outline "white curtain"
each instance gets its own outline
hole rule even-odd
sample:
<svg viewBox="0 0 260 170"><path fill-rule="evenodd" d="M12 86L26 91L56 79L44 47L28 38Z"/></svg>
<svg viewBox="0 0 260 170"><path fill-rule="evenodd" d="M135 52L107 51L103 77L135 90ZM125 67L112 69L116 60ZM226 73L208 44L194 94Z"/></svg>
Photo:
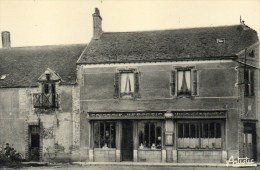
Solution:
<svg viewBox="0 0 260 170"><path fill-rule="evenodd" d="M178 91L180 91L182 86L183 80L183 76L184 78L183 74L185 74L185 78L188 91L189 90L190 91L191 84L190 79L191 81L191 76L190 71L178 71Z"/></svg>
<svg viewBox="0 0 260 170"><path fill-rule="evenodd" d="M127 93L134 92L134 73L122 73L121 76L121 93Z"/></svg>

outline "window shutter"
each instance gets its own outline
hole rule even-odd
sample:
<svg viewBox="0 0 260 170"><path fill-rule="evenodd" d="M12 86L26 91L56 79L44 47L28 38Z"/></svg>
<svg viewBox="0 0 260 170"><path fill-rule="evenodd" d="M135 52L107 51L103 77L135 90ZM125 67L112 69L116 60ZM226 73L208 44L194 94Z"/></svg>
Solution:
<svg viewBox="0 0 260 170"><path fill-rule="evenodd" d="M114 78L114 98L119 98L119 83L120 73L118 72L116 72Z"/></svg>
<svg viewBox="0 0 260 170"><path fill-rule="evenodd" d="M244 94L245 96L249 96L249 70L245 70L244 73Z"/></svg>
<svg viewBox="0 0 260 170"><path fill-rule="evenodd" d="M134 89L135 87L134 92L134 97L136 98L140 98L141 97L140 94L139 88L140 84L139 81L139 77L140 73L138 72L134 72L134 81L135 79L134 83L135 85Z"/></svg>
<svg viewBox="0 0 260 170"><path fill-rule="evenodd" d="M172 74L171 78L172 76L171 83L171 92L174 97L176 93L176 82L175 84L176 80L176 71L174 70L173 69Z"/></svg>
<svg viewBox="0 0 260 170"><path fill-rule="evenodd" d="M251 89L250 95L253 96L254 96L254 70L251 70L250 75L250 91Z"/></svg>
<svg viewBox="0 0 260 170"><path fill-rule="evenodd" d="M192 83L192 89L193 87L192 91L192 95L194 96L198 95L198 85L197 74L197 70L193 70Z"/></svg>

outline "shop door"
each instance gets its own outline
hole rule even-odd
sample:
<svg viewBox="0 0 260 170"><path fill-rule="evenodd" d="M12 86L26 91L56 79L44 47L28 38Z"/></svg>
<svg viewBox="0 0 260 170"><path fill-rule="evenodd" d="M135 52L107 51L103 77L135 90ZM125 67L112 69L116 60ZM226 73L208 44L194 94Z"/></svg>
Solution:
<svg viewBox="0 0 260 170"><path fill-rule="evenodd" d="M39 131L40 133L39 126L37 125L30 125L29 128L29 157L30 161L39 161L39 157L40 157L39 153L40 143L40 136Z"/></svg>
<svg viewBox="0 0 260 170"><path fill-rule="evenodd" d="M122 161L133 161L133 126L132 121L128 120L124 121L122 121L122 134L121 149L121 153Z"/></svg>
<svg viewBox="0 0 260 170"><path fill-rule="evenodd" d="M255 128L255 124L251 123L245 123L244 126L243 142L244 152L244 157L247 157L251 159L255 159L255 155L257 154L255 152L256 148L255 150L256 142L256 137L255 132L256 134Z"/></svg>

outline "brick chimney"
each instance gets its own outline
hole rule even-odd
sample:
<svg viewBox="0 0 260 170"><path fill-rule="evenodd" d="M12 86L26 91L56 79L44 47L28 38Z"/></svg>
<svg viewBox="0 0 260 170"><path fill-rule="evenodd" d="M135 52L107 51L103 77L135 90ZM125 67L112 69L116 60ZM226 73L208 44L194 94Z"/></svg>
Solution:
<svg viewBox="0 0 260 170"><path fill-rule="evenodd" d="M11 48L10 34L11 33L7 31L3 31L2 34L2 47L5 48Z"/></svg>
<svg viewBox="0 0 260 170"><path fill-rule="evenodd" d="M99 39L102 34L102 17L100 15L99 9L97 8L95 8L95 13L91 16L93 16L93 39Z"/></svg>

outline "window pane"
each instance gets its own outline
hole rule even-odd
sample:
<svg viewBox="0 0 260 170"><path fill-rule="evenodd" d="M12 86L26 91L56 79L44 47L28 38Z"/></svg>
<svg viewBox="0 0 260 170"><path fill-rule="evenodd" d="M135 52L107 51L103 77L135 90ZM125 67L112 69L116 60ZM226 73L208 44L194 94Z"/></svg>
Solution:
<svg viewBox="0 0 260 170"><path fill-rule="evenodd" d="M49 85L48 84L44 84L44 90L45 94L48 94L49 92Z"/></svg>
<svg viewBox="0 0 260 170"><path fill-rule="evenodd" d="M115 148L116 146L115 142L116 140L116 128L115 123L111 123L111 130L110 128L111 132L110 136L111 134L110 139L110 148Z"/></svg>
<svg viewBox="0 0 260 170"><path fill-rule="evenodd" d="M99 123L95 122L94 125L94 147L96 148L100 148L100 144L99 143L100 139L99 132L100 128Z"/></svg>
<svg viewBox="0 0 260 170"><path fill-rule="evenodd" d="M209 138L214 138L215 136L215 124L213 121L211 124L210 122L209 134Z"/></svg>
<svg viewBox="0 0 260 170"><path fill-rule="evenodd" d="M162 141L161 132L161 127L158 127L157 125L156 130L156 135L157 133L156 141L156 145L157 149L160 149L161 147L161 139Z"/></svg>
<svg viewBox="0 0 260 170"><path fill-rule="evenodd" d="M105 143L105 131L104 133L105 129L104 123L100 123L100 147L103 147Z"/></svg>
<svg viewBox="0 0 260 170"><path fill-rule="evenodd" d="M93 131L94 129L94 147L97 148L115 148L116 146L116 124L113 122L94 122Z"/></svg>
<svg viewBox="0 0 260 170"><path fill-rule="evenodd" d="M220 123L216 123L216 138L221 138L221 124Z"/></svg>
<svg viewBox="0 0 260 170"><path fill-rule="evenodd" d="M177 75L178 79L177 84L178 94L183 95L188 95L190 94L191 86L191 72L188 70L184 71L178 71Z"/></svg>
<svg viewBox="0 0 260 170"><path fill-rule="evenodd" d="M196 138L196 129L195 124L190 124L190 137L192 138Z"/></svg>
<svg viewBox="0 0 260 170"><path fill-rule="evenodd" d="M138 125L138 132L139 144L139 149L144 149L142 148L151 149L160 149L162 145L162 133L161 122L147 122L141 121ZM140 147L141 145L141 143L143 147Z"/></svg>
<svg viewBox="0 0 260 170"><path fill-rule="evenodd" d="M192 121L189 123L178 123L177 128L178 126L178 134L177 144L178 148L187 149L219 149L222 147L221 128L221 123L217 123L213 122L206 123L206 121L202 122L194 123Z"/></svg>
<svg viewBox="0 0 260 170"><path fill-rule="evenodd" d="M149 123L145 123L144 130L144 134L145 132L144 137L144 146L149 147L150 149L149 135L150 135L149 132Z"/></svg>
<svg viewBox="0 0 260 170"><path fill-rule="evenodd" d="M190 83L191 77L191 73L190 75L191 72L189 71L185 71L186 84L187 84L188 91L190 91L191 87L190 89L191 81Z"/></svg>
<svg viewBox="0 0 260 170"><path fill-rule="evenodd" d="M121 93L133 93L134 91L134 73L121 73Z"/></svg>
<svg viewBox="0 0 260 170"><path fill-rule="evenodd" d="M179 138L183 138L184 134L183 136L183 124L178 124L178 136Z"/></svg>
<svg viewBox="0 0 260 170"><path fill-rule="evenodd" d="M154 123L151 123L150 126L150 140L151 146L154 146L155 148L155 140L156 142L155 138L155 134L156 130L155 132L155 127Z"/></svg>
<svg viewBox="0 0 260 170"><path fill-rule="evenodd" d="M208 123L202 123L202 137L204 138L208 138Z"/></svg>
<svg viewBox="0 0 260 170"><path fill-rule="evenodd" d="M186 123L184 125L184 136L182 137L187 138L189 137L189 125L190 124Z"/></svg>

